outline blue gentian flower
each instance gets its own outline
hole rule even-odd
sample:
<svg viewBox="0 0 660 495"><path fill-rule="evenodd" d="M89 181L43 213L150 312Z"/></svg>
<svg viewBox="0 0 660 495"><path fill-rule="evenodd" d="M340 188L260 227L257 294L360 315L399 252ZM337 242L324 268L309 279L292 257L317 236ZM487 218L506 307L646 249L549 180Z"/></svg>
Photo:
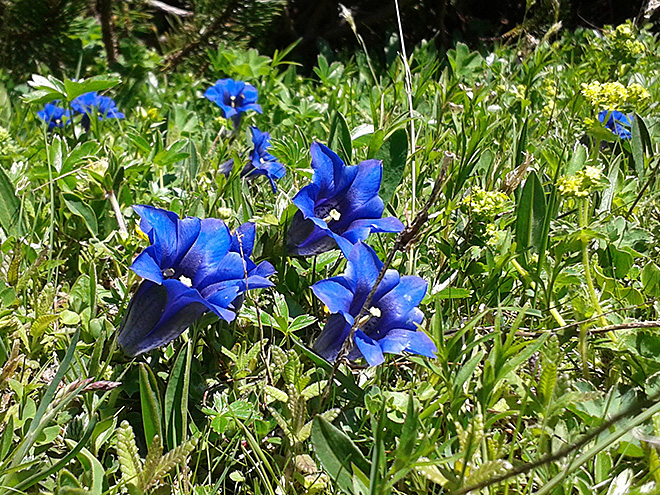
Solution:
<svg viewBox="0 0 660 495"><path fill-rule="evenodd" d="M259 175L265 175L268 179L271 185L273 192L277 192L276 180L281 178L285 175L286 171L283 165L276 160L278 159L267 151L270 146L270 134L266 132L262 132L255 126L251 127L254 148L250 154L250 161L244 168L241 173L242 176L253 177Z"/></svg>
<svg viewBox="0 0 660 495"><path fill-rule="evenodd" d="M63 127L64 123L64 117L69 117L69 111L62 108L57 105L58 101L54 101L53 103L49 103L45 104L44 109L37 112L37 116L43 120L48 123L48 129L52 130L56 127Z"/></svg>
<svg viewBox="0 0 660 495"><path fill-rule="evenodd" d="M600 122L606 124L604 126L622 139L631 139L632 136L630 130L632 123L628 116L618 111L602 110L598 116ZM604 121L607 117L607 122Z"/></svg>
<svg viewBox="0 0 660 495"><path fill-rule="evenodd" d="M224 117L233 120L237 129L240 120L240 114L252 110L262 114L262 107L257 103L258 94L256 88L250 84L245 82L228 78L219 80L205 91L204 96L215 103L222 109Z"/></svg>
<svg viewBox="0 0 660 495"><path fill-rule="evenodd" d="M349 360L362 356L371 367L384 362L384 353L400 354L404 351L434 358L437 348L428 336L417 328L425 316L418 307L427 290L427 282L416 276L400 276L396 270L389 269L377 288L367 313L359 324L354 335L355 345L348 355ZM353 248L348 258L346 270L343 275L320 281L312 286L313 293L326 305L331 314L313 349L328 361L334 362L349 333L351 328L376 280L383 264L371 247L359 241Z"/></svg>
<svg viewBox="0 0 660 495"><path fill-rule="evenodd" d="M130 303L119 330L118 342L126 355L135 356L167 344L178 336L204 313L211 311L224 320L233 320L245 290L267 287L274 285L266 279L276 271L268 261L257 265L250 259L255 241L255 226L251 223L242 224L233 235L221 219L201 219L194 217L179 218L175 213L153 207L140 205L132 207L141 217L140 228L149 238L151 244L135 260L130 268L144 279Z"/></svg>
<svg viewBox="0 0 660 495"><path fill-rule="evenodd" d="M90 92L79 96L71 102L71 106L74 111L83 115L81 123L85 130L89 130L90 126L90 120L95 110L99 120L111 118L124 119L125 115L117 109L115 101L109 97L100 95L96 92Z"/></svg>
<svg viewBox="0 0 660 495"><path fill-rule="evenodd" d="M384 203L378 195L382 178L382 162L378 160L366 160L354 166L346 166L338 155L320 143L313 143L311 147L312 165L314 172L311 183L300 190L293 200L298 209L289 228L287 246L290 253L302 256L315 255L339 247L347 258L354 244L366 239L371 232L401 232L405 226L395 217L381 218L384 208Z"/></svg>

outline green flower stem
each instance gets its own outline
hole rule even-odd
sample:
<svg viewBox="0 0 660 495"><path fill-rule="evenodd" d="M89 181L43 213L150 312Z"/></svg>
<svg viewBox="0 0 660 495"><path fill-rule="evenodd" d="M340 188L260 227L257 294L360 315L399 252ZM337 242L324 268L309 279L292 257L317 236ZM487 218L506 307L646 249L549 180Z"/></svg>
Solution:
<svg viewBox="0 0 660 495"><path fill-rule="evenodd" d="M599 322L601 326L606 326L607 322L605 318L596 293L591 273L591 268L588 250L588 238L587 240L584 235L581 238L581 245L583 268L590 298L595 310L595 311L599 318ZM579 199L579 223L580 229L585 229L588 224L588 213L589 201L587 197Z"/></svg>

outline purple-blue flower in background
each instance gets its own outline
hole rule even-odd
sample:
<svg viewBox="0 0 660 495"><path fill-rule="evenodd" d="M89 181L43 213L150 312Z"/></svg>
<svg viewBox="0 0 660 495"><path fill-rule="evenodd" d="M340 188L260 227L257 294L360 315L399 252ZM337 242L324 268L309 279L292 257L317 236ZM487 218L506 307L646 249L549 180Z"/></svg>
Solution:
<svg viewBox="0 0 660 495"><path fill-rule="evenodd" d="M118 342L126 355L135 356L167 344L179 336L198 318L210 310L226 322L233 320L245 290L273 286L267 278L275 272L273 266L265 261L257 265L250 259L255 241L255 225L250 223L243 224L232 235L222 220L211 218L201 220L195 217L180 218L173 212L148 206L139 205L132 208L141 216L140 228L149 238L151 244L135 260L130 269L144 279L130 302L119 329Z"/></svg>
<svg viewBox="0 0 660 495"><path fill-rule="evenodd" d="M126 116L117 109L115 101L109 97L100 95L96 92L90 92L79 96L71 102L71 106L74 111L83 115L81 122L84 129L88 131L90 127L91 119L95 111L99 120L111 118L122 119Z"/></svg>
<svg viewBox="0 0 660 495"><path fill-rule="evenodd" d="M397 354L408 352L434 358L437 348L428 336L417 328L425 316L418 307L425 295L427 288L427 282L416 276L400 276L396 270L390 269L385 274L376 291L366 314L359 323L354 336L354 345L348 355L349 360L363 357L371 367L384 362L384 352ZM326 306L331 314L323 330L313 346L314 351L331 362L335 361L368 295L375 283L383 264L371 247L359 241L350 252L344 274L317 282L312 287L313 292Z"/></svg>
<svg viewBox="0 0 660 495"><path fill-rule="evenodd" d="M598 114L599 121L604 124L606 128L622 139L631 139L632 136L630 130L632 123L628 116L618 111L603 110Z"/></svg>
<svg viewBox="0 0 660 495"><path fill-rule="evenodd" d="M69 111L58 106L59 101L54 101L54 102L45 104L44 109L37 112L37 116L48 123L48 129L52 130L56 127L63 127L64 123L64 117L69 118Z"/></svg>
<svg viewBox="0 0 660 495"><path fill-rule="evenodd" d="M251 129L254 148L250 153L250 160L241 172L241 176L253 177L259 175L265 175L268 179L271 185L273 192L277 192L277 187L274 181L281 178L285 175L286 171L283 165L276 160L278 159L267 151L270 146L270 134L266 132L261 132L258 128L253 126Z"/></svg>
<svg viewBox="0 0 660 495"><path fill-rule="evenodd" d="M320 143L312 143L311 150L313 175L312 183L299 190L292 202L300 209L294 216L288 231L287 248L291 254L303 256L315 255L339 247L347 258L354 244L366 239L371 232L401 232L404 227L401 221L393 217L381 218L384 208L384 203L378 195L382 178L382 162L378 160L366 160L354 166L346 166L336 153Z"/></svg>
<svg viewBox="0 0 660 495"><path fill-rule="evenodd" d="M252 110L262 114L262 107L257 103L258 94L256 88L250 84L243 81L238 81L228 78L219 80L205 91L204 96L218 105L222 110L225 118L232 119L237 128L240 121L240 114Z"/></svg>

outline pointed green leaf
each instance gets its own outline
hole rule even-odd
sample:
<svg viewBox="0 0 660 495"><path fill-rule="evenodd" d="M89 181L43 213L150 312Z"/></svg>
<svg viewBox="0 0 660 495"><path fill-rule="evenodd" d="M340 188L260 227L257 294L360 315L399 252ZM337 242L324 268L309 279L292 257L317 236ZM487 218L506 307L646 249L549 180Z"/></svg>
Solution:
<svg viewBox="0 0 660 495"><path fill-rule="evenodd" d="M79 197L73 194L63 194L63 199L70 212L82 218L87 228L95 238L98 234L98 223L93 209Z"/></svg>
<svg viewBox="0 0 660 495"><path fill-rule="evenodd" d="M403 177L408 151L408 137L405 129L399 129L386 139L373 158L383 161L383 175L379 194L385 204L388 204Z"/></svg>
<svg viewBox="0 0 660 495"><path fill-rule="evenodd" d="M351 165L352 157L352 142L349 127L344 117L340 112L336 112L331 125L328 142L328 147L333 151L339 155L346 165Z"/></svg>
<svg viewBox="0 0 660 495"><path fill-rule="evenodd" d="M161 409L157 383L154 375L150 368L145 364L141 362L139 372L140 393L142 412L142 417L144 428L146 444L151 445L156 434L162 439L161 413Z"/></svg>
<svg viewBox="0 0 660 495"><path fill-rule="evenodd" d="M78 81L74 81L67 79L64 80L64 86L68 101L71 101L79 96L90 92L101 91L111 88L119 84L120 79L114 76L99 75Z"/></svg>
<svg viewBox="0 0 660 495"><path fill-rule="evenodd" d="M22 235L22 225L20 219L20 201L15 194L15 188L13 184L3 168L0 165L0 226L8 236L16 233Z"/></svg>
<svg viewBox="0 0 660 495"><path fill-rule="evenodd" d="M533 248L538 251L542 243L543 227L546 211L546 201L544 191L536 172L532 171L525 182L516 211L516 238L519 250L525 250L529 248Z"/></svg>
<svg viewBox="0 0 660 495"><path fill-rule="evenodd" d="M352 493L353 483L353 469L359 470L364 474L370 472L371 468L370 464L359 449L347 435L319 415L313 421L311 439L315 452L323 467L344 493Z"/></svg>

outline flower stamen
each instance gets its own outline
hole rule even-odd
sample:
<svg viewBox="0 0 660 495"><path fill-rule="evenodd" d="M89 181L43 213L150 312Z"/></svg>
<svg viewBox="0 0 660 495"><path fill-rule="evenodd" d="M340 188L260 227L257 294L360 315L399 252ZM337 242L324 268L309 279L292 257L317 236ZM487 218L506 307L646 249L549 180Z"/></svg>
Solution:
<svg viewBox="0 0 660 495"><path fill-rule="evenodd" d="M328 223L332 220L335 221L339 221L341 217L341 213L337 210L333 208L326 217L322 218L324 219L322 220Z"/></svg>
<svg viewBox="0 0 660 495"><path fill-rule="evenodd" d="M164 270L163 271L162 273L164 278L169 278L173 277L175 273L175 269L173 268L168 268Z"/></svg>
<svg viewBox="0 0 660 495"><path fill-rule="evenodd" d="M179 281L188 287L192 287L192 280L189 278L183 275L182 274L179 278Z"/></svg>

